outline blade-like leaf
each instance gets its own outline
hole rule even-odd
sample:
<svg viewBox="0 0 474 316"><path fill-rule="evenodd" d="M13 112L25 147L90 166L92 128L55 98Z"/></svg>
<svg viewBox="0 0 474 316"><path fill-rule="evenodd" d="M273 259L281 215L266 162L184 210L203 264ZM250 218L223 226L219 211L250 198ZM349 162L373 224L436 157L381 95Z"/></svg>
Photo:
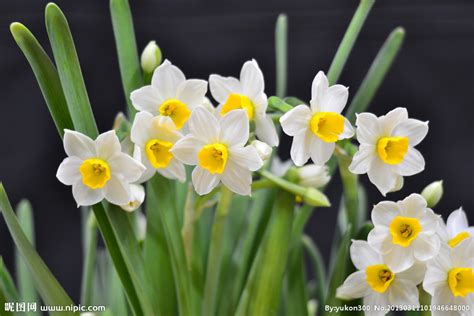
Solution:
<svg viewBox="0 0 474 316"><path fill-rule="evenodd" d="M35 250L24 233L13 211L3 186L0 182L0 208L11 235L16 245L34 280L35 286L46 305L66 306L73 304L72 301ZM74 315L74 312L53 312L54 315Z"/></svg>
<svg viewBox="0 0 474 316"><path fill-rule="evenodd" d="M20 295L19 297L18 291L15 285L12 277L4 263L2 257L0 257L0 288L4 294L6 299L10 302L16 302L20 301Z"/></svg>
<svg viewBox="0 0 474 316"><path fill-rule="evenodd" d="M307 305L308 297L306 289L306 277L302 247L301 241L296 247L292 249L288 265L286 279L286 288L285 293L286 301L286 311L285 315L300 316L308 316L308 312Z"/></svg>
<svg viewBox="0 0 474 316"><path fill-rule="evenodd" d="M10 27L11 32L17 44L20 48L27 59L34 73L56 127L61 137L64 133L64 129L73 129L73 124L68 110L67 105L57 71L47 54L30 31L23 25L19 23L12 23Z"/></svg>
<svg viewBox="0 0 474 316"><path fill-rule="evenodd" d="M129 119L132 120L136 111L130 100L130 93L144 85L139 60L132 16L128 0L110 0L110 10L116 45L123 88L128 108Z"/></svg>
<svg viewBox="0 0 474 316"><path fill-rule="evenodd" d="M324 310L324 302L327 292L327 280L326 271L323 258L320 252L318 247L314 244L310 237L304 235L301 240L306 251L309 255L312 264L315 277L315 292L316 298L319 303L318 305L319 313L320 315Z"/></svg>

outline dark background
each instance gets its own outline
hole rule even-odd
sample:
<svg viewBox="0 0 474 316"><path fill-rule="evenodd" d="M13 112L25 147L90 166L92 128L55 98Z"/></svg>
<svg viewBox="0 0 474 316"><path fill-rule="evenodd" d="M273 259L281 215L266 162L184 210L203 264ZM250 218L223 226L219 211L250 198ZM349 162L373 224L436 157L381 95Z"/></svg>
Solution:
<svg viewBox="0 0 474 316"><path fill-rule="evenodd" d="M394 200L419 191L432 180L445 180L445 196L435 211L445 215L462 205L474 224L473 175L473 131L474 5L473 1L419 0L383 0L375 4L340 80L345 85L349 86L351 97L355 93L377 51L391 30L398 26L404 26L408 30L404 46L369 110L380 116L396 106L407 107L411 117L430 121L430 133L418 147L426 159L426 170L418 175L406 178L403 190L387 197ZM210 73L238 76L242 62L256 57L265 75L267 95L274 94L274 22L281 11L289 15L289 67L288 94L309 100L311 81L318 70L327 70L347 26L358 4L356 0L257 1L241 0L235 1L131 0L139 51L151 40L156 40L163 50L164 56L180 67L188 78L207 78ZM36 36L50 54L44 23L44 7L47 1L29 0L3 0L0 5L0 96L1 116L0 176L14 205L24 196L33 202L38 251L72 297L78 299L82 261L80 238L80 212L75 206L69 187L61 185L54 175L65 154L34 77L24 57L10 36L8 25L14 21L23 22ZM64 1L57 1L69 20L95 116L101 132L110 129L116 112L125 108L107 0ZM318 209L306 232L313 236L327 258L336 218L336 207L331 209ZM0 252L11 268L13 245L3 219L0 223ZM363 175L361 180L367 184L371 205L384 199ZM340 195L340 185L337 179L329 187L329 196L337 207ZM286 159L289 155L289 140L285 137L280 152Z"/></svg>

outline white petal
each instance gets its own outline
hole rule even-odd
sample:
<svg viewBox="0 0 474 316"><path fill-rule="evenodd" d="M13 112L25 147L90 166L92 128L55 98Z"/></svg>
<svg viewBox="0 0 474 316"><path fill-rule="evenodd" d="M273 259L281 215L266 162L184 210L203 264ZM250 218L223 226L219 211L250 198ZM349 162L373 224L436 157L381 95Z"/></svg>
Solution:
<svg viewBox="0 0 474 316"><path fill-rule="evenodd" d="M433 233L429 234L427 233L420 233L417 237L413 242L414 252L416 259L422 261L426 261L431 259L438 254L439 248L441 244L440 239L439 241L439 236Z"/></svg>
<svg viewBox="0 0 474 316"><path fill-rule="evenodd" d="M375 226L382 225L388 228L392 221L396 216L400 215L400 211L399 206L397 203L390 201L382 201L374 206L371 214L371 218Z"/></svg>
<svg viewBox="0 0 474 316"><path fill-rule="evenodd" d="M420 284L423 280L426 273L426 265L420 262L416 263L410 268L404 271L397 273L396 278L398 279L402 279L407 280L415 284Z"/></svg>
<svg viewBox="0 0 474 316"><path fill-rule="evenodd" d="M251 173L247 168L240 166L232 161L229 160L226 166L224 171L220 177L223 184L229 189L235 193L242 195L251 195L251 187L252 177Z"/></svg>
<svg viewBox="0 0 474 316"><path fill-rule="evenodd" d="M150 130L152 122L154 116L147 112L142 111L136 114L133 123L131 130L131 140L137 145L141 147L145 147L146 142L150 140Z"/></svg>
<svg viewBox="0 0 474 316"><path fill-rule="evenodd" d="M433 266L432 264L428 263L428 268L425 275L423 282L423 289L431 295L435 293L437 288L442 287L447 285L447 271L441 270Z"/></svg>
<svg viewBox="0 0 474 316"><path fill-rule="evenodd" d="M312 111L314 112L318 112L320 111L320 107L328 89L329 88L329 84L326 76L323 71L319 71L313 80L312 84L311 95L311 100L310 102Z"/></svg>
<svg viewBox="0 0 474 316"><path fill-rule="evenodd" d="M349 171L355 174L362 174L367 173L371 166L372 160L377 157L374 156L375 148L373 145L361 144L358 150L353 157L351 163L349 167Z"/></svg>
<svg viewBox="0 0 474 316"><path fill-rule="evenodd" d="M243 93L251 99L252 99L260 94L264 91L264 81L263 74L255 60L251 60L244 63L244 64L241 70L240 76L240 80L242 87Z"/></svg>
<svg viewBox="0 0 474 316"><path fill-rule="evenodd" d="M65 130L64 138L63 142L65 151L68 156L73 156L78 157L82 159L87 159L96 156L96 152L95 148L94 141L87 136L81 133L74 131L69 130Z"/></svg>
<svg viewBox="0 0 474 316"><path fill-rule="evenodd" d="M471 237L463 240L455 247L451 249L452 251L451 255L453 263L456 266L470 267L474 269L474 238Z"/></svg>
<svg viewBox="0 0 474 316"><path fill-rule="evenodd" d="M311 135L311 131L307 130L301 132L294 136L291 148L290 153L291 158L296 166L301 166L305 164L309 160L310 156L311 145L313 140L313 135Z"/></svg>
<svg viewBox="0 0 474 316"><path fill-rule="evenodd" d="M199 195L203 195L207 194L213 190L219 183L219 178L215 175L212 174L206 170L198 166L192 171L192 179L193 185L196 191Z"/></svg>
<svg viewBox="0 0 474 316"><path fill-rule="evenodd" d="M439 227L440 223L439 221L440 215L435 214L431 209L426 209L424 214L419 220L423 230L423 232L434 233L439 233Z"/></svg>
<svg viewBox="0 0 474 316"><path fill-rule="evenodd" d="M411 267L415 263L415 259L413 253L413 247L404 247L397 245L393 245L392 250L383 256L384 260L393 272L396 273L403 271Z"/></svg>
<svg viewBox="0 0 474 316"><path fill-rule="evenodd" d="M255 132L257 137L262 141L273 147L274 146L278 146L279 142L278 134L277 134L275 126L272 120L269 116L264 114L263 116L257 115L255 118L256 131Z"/></svg>
<svg viewBox="0 0 474 316"><path fill-rule="evenodd" d="M359 143L364 144L376 145L379 138L383 135L383 131L380 125L379 120L374 114L370 113L362 113L356 115L357 137Z"/></svg>
<svg viewBox="0 0 474 316"><path fill-rule="evenodd" d="M171 150L174 157L186 164L191 165L196 165L198 162L198 153L200 149L204 146L204 143L200 141L191 135L189 135L182 138L174 144Z"/></svg>
<svg viewBox="0 0 474 316"><path fill-rule="evenodd" d="M387 292L388 292L388 300L391 305L404 306L419 306L419 292L416 284L409 280L402 279L398 279L396 276L389 288Z"/></svg>
<svg viewBox="0 0 474 316"><path fill-rule="evenodd" d="M195 138L207 143L215 142L218 139L220 131L219 126L219 121L208 111L204 108L198 106L192 113L189 120L189 126L191 133Z"/></svg>
<svg viewBox="0 0 474 316"><path fill-rule="evenodd" d="M171 64L169 61L165 60L154 72L152 79L151 84L159 93L162 98L167 99L172 98L176 98L177 94L177 89L180 84L186 80L185 76L179 68Z"/></svg>
<svg viewBox="0 0 474 316"><path fill-rule="evenodd" d="M107 160L116 154L121 153L121 145L115 131L113 130L100 134L95 141L97 156L102 159Z"/></svg>
<svg viewBox="0 0 474 316"><path fill-rule="evenodd" d="M382 264L382 258L379 253L376 252L366 241L358 240L353 240L350 249L350 253L352 261L355 267L359 270L365 271L366 268L371 265Z"/></svg>
<svg viewBox="0 0 474 316"><path fill-rule="evenodd" d="M188 106L189 109L194 109L195 107L203 104L205 95L207 92L207 82L204 80L194 79L190 79L183 82L178 86L177 93L177 98Z"/></svg>
<svg viewBox="0 0 474 316"><path fill-rule="evenodd" d="M449 235L453 237L460 233L461 232L466 231L468 228L468 222L466 214L462 208L459 208L451 213L447 219L447 227Z"/></svg>
<svg viewBox="0 0 474 316"><path fill-rule="evenodd" d="M228 97L230 93L242 94L242 88L240 82L236 78L232 77L223 77L219 75L210 75L209 80L209 85L210 91L214 99L218 102L222 104L226 102Z"/></svg>
<svg viewBox="0 0 474 316"><path fill-rule="evenodd" d="M336 296L341 299L348 300L364 297L367 293L369 289L368 290L368 285L366 281L366 276L365 271L357 271L357 272L350 274L341 286L337 289Z"/></svg>
<svg viewBox="0 0 474 316"><path fill-rule="evenodd" d="M123 205L128 203L131 199L130 184L116 176L112 175L112 176L109 180L104 187L104 192L106 200L113 204L118 205Z"/></svg>
<svg viewBox="0 0 474 316"><path fill-rule="evenodd" d="M93 205L102 201L104 197L104 193L102 189L98 189L94 190L86 186L82 183L82 179L79 179L73 184L72 189L73 196L78 206L89 206Z"/></svg>
<svg viewBox="0 0 474 316"><path fill-rule="evenodd" d="M108 161L109 165L113 174L123 176L124 180L130 183L137 181L142 175L146 168L143 164L129 156L125 154L121 153L111 157Z"/></svg>
<svg viewBox="0 0 474 316"><path fill-rule="evenodd" d="M156 169L157 171L165 177L171 179L176 179L181 182L184 182L186 179L186 173L184 165L176 159L172 159L170 163L166 168L162 168Z"/></svg>
<svg viewBox="0 0 474 316"><path fill-rule="evenodd" d="M365 311L365 316L380 316L384 315L388 313L388 303L389 305L388 299L388 295L385 293L381 294L377 292L373 291L371 291L368 295L364 297L363 303L368 306L367 311ZM385 311L380 309L385 308Z"/></svg>
<svg viewBox="0 0 474 316"><path fill-rule="evenodd" d="M392 238L387 227L381 226L375 226L369 233L367 239L368 243L371 247L377 251L382 254L386 254L392 251L394 247L392 243Z"/></svg>
<svg viewBox="0 0 474 316"><path fill-rule="evenodd" d="M408 118L408 113L406 109L407 108L402 108L398 107L400 108L396 108L389 112L384 116L380 117L380 121L382 128L382 133L385 135L392 135L392 133L395 127L396 126L402 122L407 120Z"/></svg>
<svg viewBox="0 0 474 316"><path fill-rule="evenodd" d="M233 110L226 114L220 121L220 132L219 139L225 143L230 147L235 146L243 146L247 143L249 136L249 123L247 115L245 110Z"/></svg>
<svg viewBox="0 0 474 316"><path fill-rule="evenodd" d="M426 213L427 203L425 199L419 194L412 194L407 197L401 201L397 202L402 216L416 218L422 218Z"/></svg>
<svg viewBox="0 0 474 316"><path fill-rule="evenodd" d="M344 119L344 129L342 133L340 134L338 139L340 140L344 139L351 138L354 136L354 129L349 121L345 117Z"/></svg>
<svg viewBox="0 0 474 316"><path fill-rule="evenodd" d="M419 151L415 148L409 147L408 151L405 156L402 162L397 165L398 172L403 176L410 176L419 173L424 170L425 166L425 161L423 157Z"/></svg>
<svg viewBox="0 0 474 316"><path fill-rule="evenodd" d="M81 165L83 161L79 158L74 156L65 158L58 168L56 176L60 182L66 185L72 185L80 179L81 179L81 175L79 170Z"/></svg>
<svg viewBox="0 0 474 316"><path fill-rule="evenodd" d="M310 149L311 158L313 162L317 165L321 166L327 163L331 157L333 153L335 148L335 144L334 142L328 143L323 141L317 137L312 137L313 140Z"/></svg>
<svg viewBox="0 0 474 316"><path fill-rule="evenodd" d="M409 145L413 147L420 143L426 136L428 132L428 122L424 122L414 119L408 119L400 123L395 127L392 133L393 136L408 137L409 141Z"/></svg>
<svg viewBox="0 0 474 316"><path fill-rule="evenodd" d="M308 129L310 118L311 120L311 111L309 107L305 105L298 105L283 115L280 119L280 123L282 128L285 133L290 136L294 136Z"/></svg>
<svg viewBox="0 0 474 316"><path fill-rule="evenodd" d="M454 298L448 286L441 286L437 288L436 287L434 294L432 298L431 305L434 306L439 307L437 306L442 306L446 307L453 306L453 302ZM435 308L432 312L432 315L449 316L453 315L448 311L437 311ZM452 314L457 315L457 312Z"/></svg>
<svg viewBox="0 0 474 316"><path fill-rule="evenodd" d="M368 175L369 179L378 189L382 194L384 196L396 186L397 175L392 170L391 166L383 163L380 159L373 159L371 167L368 171Z"/></svg>
<svg viewBox="0 0 474 316"><path fill-rule="evenodd" d="M321 101L320 107L320 111L327 112L332 112L341 113L345 106L347 102L348 96L348 88L342 85L337 84L329 87L326 93Z"/></svg>
<svg viewBox="0 0 474 316"><path fill-rule="evenodd" d="M229 152L229 161L232 161L240 166L245 168L251 171L255 171L261 168L263 164L263 162L254 146L250 146L243 147L231 148Z"/></svg>
<svg viewBox="0 0 474 316"><path fill-rule="evenodd" d="M119 206L123 209L128 212L132 212L139 208L142 203L144 202L145 196L145 191L143 186L141 185L135 184L131 184L130 187L130 193L131 197L129 202L127 204Z"/></svg>
<svg viewBox="0 0 474 316"><path fill-rule="evenodd" d="M133 91L130 96L130 99L134 107L139 111L145 111L154 114L156 114L160 105L166 100L162 97L154 87L150 86L145 86Z"/></svg>

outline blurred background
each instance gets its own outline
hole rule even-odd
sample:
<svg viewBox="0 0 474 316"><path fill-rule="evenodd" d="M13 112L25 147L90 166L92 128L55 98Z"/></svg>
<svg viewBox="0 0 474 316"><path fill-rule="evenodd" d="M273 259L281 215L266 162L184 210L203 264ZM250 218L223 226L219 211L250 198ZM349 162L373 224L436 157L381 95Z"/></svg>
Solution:
<svg viewBox="0 0 474 316"><path fill-rule="evenodd" d="M396 106L407 107L411 117L430 121L430 133L418 147L426 159L426 170L422 173L405 179L405 185L402 191L388 195L387 199L396 200L421 190L432 181L444 179L445 195L435 211L445 216L462 205L474 226L473 110L474 30L474 3L470 0L402 0L392 1L384 0L376 3L362 31L339 82L350 87L350 96L354 95L378 50L390 32L397 26L404 26L407 32L402 50L370 107L370 111L380 116ZM288 94L306 100L310 98L311 81L319 69L326 71L358 3L354 0L257 1L179 0L143 1L131 0L139 51L151 40L156 40L165 57L181 68L188 78L207 78L210 73L238 76L242 63L254 57L265 74L267 95L273 95L275 87L274 24L279 13L286 12L289 18L289 65ZM0 90L1 116L0 177L14 206L22 197L30 199L34 209L38 251L60 282L75 300L79 298L82 263L80 227L80 212L76 207L69 188L63 185L54 177L58 166L65 156L62 145L29 65L10 35L9 24L16 20L26 25L50 53L44 22L44 7L47 1L29 0L9 0L0 3ZM117 112L125 109L124 100L107 1L86 0L78 1L57 0L67 17L73 34L88 92L100 131L109 130ZM340 185L336 174L328 189L328 194L334 206L329 209L320 209L315 212L306 230L315 240L327 259L334 230L340 195ZM4 222L0 219L0 252L9 268L13 268L13 243ZM366 186L369 196L369 206L384 199L364 175L361 180ZM283 137L280 154L283 159L289 159L290 139Z"/></svg>

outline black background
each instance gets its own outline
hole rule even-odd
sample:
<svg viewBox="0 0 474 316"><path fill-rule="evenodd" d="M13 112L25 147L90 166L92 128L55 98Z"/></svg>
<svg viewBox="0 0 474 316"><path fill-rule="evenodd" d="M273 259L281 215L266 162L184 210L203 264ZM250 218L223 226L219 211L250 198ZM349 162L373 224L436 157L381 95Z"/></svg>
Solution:
<svg viewBox="0 0 474 316"><path fill-rule="evenodd" d="M445 197L435 210L444 215L463 205L473 224L473 133L474 3L470 0L461 1L431 0L383 0L375 4L340 80L342 84L349 86L353 96L377 51L391 30L402 25L408 30L404 47L369 110L380 116L396 106L407 107L411 117L430 121L429 135L418 147L426 159L426 170L418 175L406 178L403 190L387 197L394 200L419 191L432 180L445 180ZM189 78L207 78L210 73L238 76L242 63L251 58L257 59L265 75L267 95L274 94L274 23L279 12L286 12L289 17L289 69L288 94L309 100L311 81L318 70L327 70L357 4L356 0L257 1L241 0L237 1L131 0L139 51L151 40L156 40L163 50L164 56L180 67ZM80 212L76 208L69 188L59 183L55 177L56 170L65 154L34 77L25 59L11 38L8 27L11 22L19 21L29 27L50 54L43 13L47 1L29 0L3 0L0 5L0 134L2 138L0 148L0 178L14 205L23 197L30 199L34 207L38 250L48 265L73 298L78 299L82 259L80 240ZM107 1L65 1L57 1L69 20L95 116L101 132L110 129L116 112L125 108ZM337 179L329 187L329 196L336 207L316 210L306 232L314 237L327 258L340 194L340 185ZM0 221L0 252L11 268L13 245L5 224ZM363 175L361 180L367 184L371 205L384 199ZM289 155L289 139L284 138L280 151L286 159Z"/></svg>

